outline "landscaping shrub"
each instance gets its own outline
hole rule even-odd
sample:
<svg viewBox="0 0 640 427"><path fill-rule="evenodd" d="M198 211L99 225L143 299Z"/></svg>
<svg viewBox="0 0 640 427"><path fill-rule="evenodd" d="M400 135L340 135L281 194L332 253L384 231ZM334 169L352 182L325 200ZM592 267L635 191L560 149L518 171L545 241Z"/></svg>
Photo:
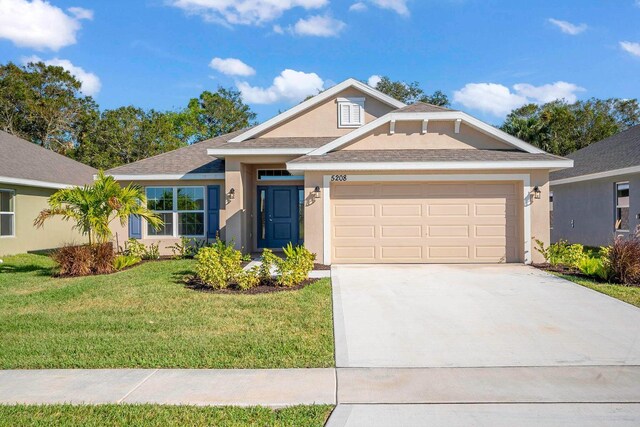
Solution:
<svg viewBox="0 0 640 427"><path fill-rule="evenodd" d="M194 238L181 237L181 240L173 245L166 246L172 250L173 256L176 259L182 259L193 258L200 249L205 246L205 241Z"/></svg>
<svg viewBox="0 0 640 427"><path fill-rule="evenodd" d="M611 273L613 279L620 283L630 285L640 285L640 237L637 235L625 237L619 236L615 239L613 244L607 252L606 257Z"/></svg>
<svg viewBox="0 0 640 427"><path fill-rule="evenodd" d="M315 258L315 254L312 253L303 246L294 246L290 243L283 249L286 257L284 260L280 260L277 264L277 275L276 280L279 285L289 287L297 286L309 278L309 273L313 270Z"/></svg>
<svg viewBox="0 0 640 427"><path fill-rule="evenodd" d="M237 285L239 289L243 290L247 290L255 287L259 285L261 281L259 274L258 267L254 267L247 270L243 270L239 272L235 279Z"/></svg>
<svg viewBox="0 0 640 427"><path fill-rule="evenodd" d="M125 244L125 248L123 252L124 255L130 255L141 259L148 260L156 260L160 258L159 247L159 243L151 243L148 247L143 243L136 239L130 238Z"/></svg>
<svg viewBox="0 0 640 427"><path fill-rule="evenodd" d="M243 274L242 263L243 257L241 252L235 249L233 243L226 243L217 238L215 243L209 247L205 247L199 250L195 257L197 261L195 268L197 276L204 282L216 289L222 289L226 288L233 283L237 283L237 279Z"/></svg>
<svg viewBox="0 0 640 427"><path fill-rule="evenodd" d="M75 246L69 245L58 249L52 253L52 258L58 265L58 274L62 276L82 276L94 274L106 274L111 273L115 270L113 264L115 255L113 250L113 246L111 242L89 245L83 245Z"/></svg>
<svg viewBox="0 0 640 427"><path fill-rule="evenodd" d="M258 271L258 275L260 280L264 282L268 282L271 281L272 275L272 269L278 265L282 260L277 256L269 249L265 248L262 253L261 260L261 264Z"/></svg>
<svg viewBox="0 0 640 427"><path fill-rule="evenodd" d="M608 264L604 258L598 257L584 256L579 262L577 266L581 273L590 276L597 277L602 280L608 280L610 273Z"/></svg>
<svg viewBox="0 0 640 427"><path fill-rule="evenodd" d="M141 262L141 258L131 255L124 255L122 254L115 257L113 262L113 266L116 271L119 271L131 266L135 265Z"/></svg>
<svg viewBox="0 0 640 427"><path fill-rule="evenodd" d="M567 241L563 240L545 247L544 243L537 239L535 241L538 247L535 249L542 254L546 262L553 266L562 265L575 268L578 268L581 261L585 256L584 246L580 244L569 244Z"/></svg>

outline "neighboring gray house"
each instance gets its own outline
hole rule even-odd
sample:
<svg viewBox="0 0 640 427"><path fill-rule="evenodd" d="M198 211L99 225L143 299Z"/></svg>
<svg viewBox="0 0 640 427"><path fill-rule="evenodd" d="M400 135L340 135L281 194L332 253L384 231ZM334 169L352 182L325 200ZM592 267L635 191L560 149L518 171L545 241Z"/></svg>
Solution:
<svg viewBox="0 0 640 427"><path fill-rule="evenodd" d="M590 145L567 156L574 161L574 167L554 172L550 175L551 194L552 226L551 237L553 242L564 239L570 242L594 246L607 245L611 243L615 235L629 235L640 225L640 124L611 137Z"/></svg>

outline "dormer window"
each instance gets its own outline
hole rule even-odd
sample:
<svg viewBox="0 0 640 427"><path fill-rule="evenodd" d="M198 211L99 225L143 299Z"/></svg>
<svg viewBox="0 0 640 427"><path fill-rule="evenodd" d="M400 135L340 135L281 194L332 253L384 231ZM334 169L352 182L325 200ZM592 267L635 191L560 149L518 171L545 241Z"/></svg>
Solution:
<svg viewBox="0 0 640 427"><path fill-rule="evenodd" d="M337 102L338 108L338 127L343 128L355 128L364 125L364 104L365 98L338 98Z"/></svg>

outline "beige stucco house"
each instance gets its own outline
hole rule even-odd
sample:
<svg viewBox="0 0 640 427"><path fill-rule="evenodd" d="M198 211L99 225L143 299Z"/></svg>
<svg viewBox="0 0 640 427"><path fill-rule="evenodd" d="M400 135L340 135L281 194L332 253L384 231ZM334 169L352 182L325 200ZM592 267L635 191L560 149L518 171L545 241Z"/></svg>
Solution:
<svg viewBox="0 0 640 427"><path fill-rule="evenodd" d="M546 153L463 112L421 103L406 105L358 81L349 79L257 126L107 171L124 183L133 182L145 186L150 207L163 216L166 226L156 231L134 217L126 229L117 230L121 240L131 236L166 247L183 235L213 240L218 232L223 239L234 240L236 246L250 253L264 247L279 248L290 242L305 244L322 263L527 263L541 260L532 243L534 238L549 242L548 172L572 166L572 161Z"/></svg>
<svg viewBox="0 0 640 427"><path fill-rule="evenodd" d="M33 226L33 221L42 209L48 208L47 199L58 189L91 183L97 170L5 132L0 131L0 256L56 248L69 243L84 243L86 238L72 228L74 224L55 217L46 223L43 228L37 229Z"/></svg>

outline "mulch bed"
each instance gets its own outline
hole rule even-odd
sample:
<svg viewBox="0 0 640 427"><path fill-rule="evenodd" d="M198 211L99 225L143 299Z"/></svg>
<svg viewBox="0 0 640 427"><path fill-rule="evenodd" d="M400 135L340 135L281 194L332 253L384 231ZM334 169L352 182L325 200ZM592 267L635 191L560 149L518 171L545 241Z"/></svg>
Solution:
<svg viewBox="0 0 640 427"><path fill-rule="evenodd" d="M189 275L184 278L185 287L191 290L202 292L220 294L260 294L293 291L299 290L316 282L321 279L313 278L309 278L297 286L289 287L278 286L273 282L266 284L261 284L256 287L246 290L242 290L233 285L225 289L215 289L203 282L197 277L193 275Z"/></svg>
<svg viewBox="0 0 640 427"><path fill-rule="evenodd" d="M331 270L331 266L329 265L322 264L316 263L314 263L314 267L313 270Z"/></svg>
<svg viewBox="0 0 640 427"><path fill-rule="evenodd" d="M546 263L542 263L538 264L532 264L533 267L550 272L552 272L574 276L598 282L603 283L607 283L607 281L603 280L596 276L587 275L581 272L577 269L563 265L553 265Z"/></svg>

